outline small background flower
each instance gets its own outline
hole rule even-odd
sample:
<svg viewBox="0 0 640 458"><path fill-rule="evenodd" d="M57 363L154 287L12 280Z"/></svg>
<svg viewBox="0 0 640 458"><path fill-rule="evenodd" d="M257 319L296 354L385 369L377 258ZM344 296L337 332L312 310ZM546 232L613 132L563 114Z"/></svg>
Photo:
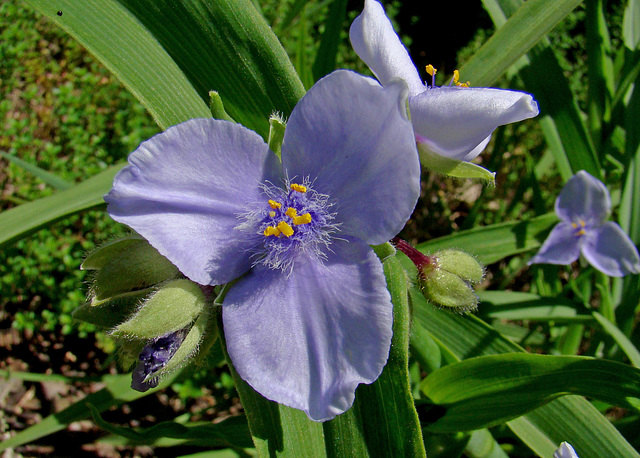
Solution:
<svg viewBox="0 0 640 458"><path fill-rule="evenodd" d="M640 260L637 248L616 222L606 221L611 211L611 201L609 193L605 185L585 171L580 171L569 180L556 199L555 210L561 222L555 226L537 254L527 264L543 263L564 265L574 262L582 252L587 261L595 268L608 275L617 277L640 273Z"/></svg>

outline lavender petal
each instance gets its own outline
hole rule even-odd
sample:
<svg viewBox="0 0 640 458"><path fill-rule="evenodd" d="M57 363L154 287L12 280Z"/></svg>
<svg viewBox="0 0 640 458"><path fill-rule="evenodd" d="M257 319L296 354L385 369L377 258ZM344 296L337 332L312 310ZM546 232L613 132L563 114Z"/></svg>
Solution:
<svg viewBox="0 0 640 458"><path fill-rule="evenodd" d="M552 264L566 265L570 264L579 258L581 245L581 238L576 235L576 230L571 224L562 222L554 227L536 255L528 261L528 265L541 263Z"/></svg>
<svg viewBox="0 0 640 458"><path fill-rule="evenodd" d="M258 267L232 287L223 303L223 324L229 355L240 376L267 399L305 411L313 421L328 420L345 411L352 405L358 384L375 382L386 363L392 335L392 306L380 261L366 244L356 239L334 242L326 263L301 255L289 277L281 271Z"/></svg>
<svg viewBox="0 0 640 458"><path fill-rule="evenodd" d="M314 190L329 196L335 204L336 220L342 233L360 238L370 244L379 244L389 240L400 231L413 212L420 190L420 167L413 129L407 117L406 102L406 85L399 79L384 88L372 79L363 77L353 72L339 70L320 80L295 107L288 123L282 147L282 166L290 177L312 177Z"/></svg>
<svg viewBox="0 0 640 458"><path fill-rule="evenodd" d="M637 248L628 236L617 223L611 222L607 222L600 227L588 232L582 248L582 253L589 263L597 269L610 276L619 277L631 274L636 274L640 273L640 259Z"/></svg>
<svg viewBox="0 0 640 458"><path fill-rule="evenodd" d="M163 255L176 265L185 276L200 284L213 285L228 282L248 270L251 264L246 248L251 245L235 228L238 224L237 215L255 208L257 202L266 201L258 184L266 179L279 183L281 174L277 159L257 134L237 124L211 119L195 119L172 127L144 142L129 157L130 165L116 175L113 188L105 197L108 212L115 220L128 225L145 238Z"/></svg>

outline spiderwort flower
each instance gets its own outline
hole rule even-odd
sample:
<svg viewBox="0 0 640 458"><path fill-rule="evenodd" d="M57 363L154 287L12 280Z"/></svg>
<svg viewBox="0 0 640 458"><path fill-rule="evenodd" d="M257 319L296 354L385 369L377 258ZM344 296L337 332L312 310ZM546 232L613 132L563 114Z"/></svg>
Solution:
<svg viewBox="0 0 640 458"><path fill-rule="evenodd" d="M350 40L355 51L369 67L384 86L394 78L399 77L405 80L409 87L409 106L417 141L432 152L448 158L463 161L470 161L480 154L489 142L492 132L499 126L533 117L538 114L538 107L531 95L522 92L488 88L469 88L464 84L441 87L424 85L406 49L395 32L381 4L374 0L365 0L364 10L353 22L350 31ZM435 69L430 65L427 70L435 77ZM457 71L452 82L458 83Z"/></svg>
<svg viewBox="0 0 640 458"><path fill-rule="evenodd" d="M616 222L605 222L610 213L611 203L609 193L605 185L585 171L580 171L567 182L555 201L555 211L561 222L555 226L537 254L528 263L529 265L538 263L559 264L563 265L572 263L582 254L591 265L605 274L618 277L633 273L640 273L640 260L637 248Z"/></svg>
<svg viewBox="0 0 640 458"><path fill-rule="evenodd" d="M141 144L129 157L130 165L117 174L112 191L105 197L111 217L134 228L193 281L203 285L220 285L242 277L228 289L222 307L224 333L230 358L240 376L266 398L305 411L313 421L328 420L350 408L357 384L375 382L387 361L392 333L392 305L380 262L369 246L386 242L399 232L414 209L419 193L419 160L406 106L407 88L401 79L382 87L374 80L346 71L337 71L319 81L294 108L286 128L279 161L260 136L238 124L212 119L195 119L173 127Z"/></svg>

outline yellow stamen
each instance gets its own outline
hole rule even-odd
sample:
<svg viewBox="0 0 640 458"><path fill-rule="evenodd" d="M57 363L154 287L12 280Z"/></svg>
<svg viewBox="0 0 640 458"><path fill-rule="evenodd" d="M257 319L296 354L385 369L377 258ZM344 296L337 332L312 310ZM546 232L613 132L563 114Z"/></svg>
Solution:
<svg viewBox="0 0 640 458"><path fill-rule="evenodd" d="M579 228L577 227L579 226L575 223L572 223L572 227L575 229Z"/></svg>
<svg viewBox="0 0 640 458"><path fill-rule="evenodd" d="M431 76L433 76L437 73L437 69L433 67L434 66L430 64L426 66L426 72Z"/></svg>
<svg viewBox="0 0 640 458"><path fill-rule="evenodd" d="M293 183L290 186L292 190L302 193L306 193L307 189L305 186Z"/></svg>
<svg viewBox="0 0 640 458"><path fill-rule="evenodd" d="M300 216L293 217L293 223L296 225L300 225L309 224L312 220L310 213L307 213Z"/></svg>
<svg viewBox="0 0 640 458"><path fill-rule="evenodd" d="M587 232L583 229L581 229L581 230L577 232L578 237L579 236L587 234L585 233Z"/></svg>
<svg viewBox="0 0 640 458"><path fill-rule="evenodd" d="M274 211L270 211L269 214L270 217L272 218L276 216L276 212Z"/></svg>
<svg viewBox="0 0 640 458"><path fill-rule="evenodd" d="M268 203L272 209L277 209L281 208L282 205L278 202L270 199L269 201L268 199Z"/></svg>
<svg viewBox="0 0 640 458"><path fill-rule="evenodd" d="M269 226L263 231L264 236L279 236L281 233L281 231L276 227Z"/></svg>
<svg viewBox="0 0 640 458"><path fill-rule="evenodd" d="M287 237L289 237L294 234L294 231L290 225L284 221L282 221L278 224L277 228L281 233Z"/></svg>
<svg viewBox="0 0 640 458"><path fill-rule="evenodd" d="M297 212L295 208L289 207L286 212L286 215L293 219L297 217Z"/></svg>

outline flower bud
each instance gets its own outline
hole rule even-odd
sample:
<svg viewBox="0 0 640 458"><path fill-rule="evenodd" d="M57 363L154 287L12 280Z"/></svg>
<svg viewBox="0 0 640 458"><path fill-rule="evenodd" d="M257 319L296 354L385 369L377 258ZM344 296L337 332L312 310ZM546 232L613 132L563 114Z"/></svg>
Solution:
<svg viewBox="0 0 640 458"><path fill-rule="evenodd" d="M440 251L432 255L426 255L420 252L403 240L397 238L392 241L396 248L406 254L416 266L418 270L418 276L423 295L433 304L448 308L461 313L465 313L477 310L478 298L474 291L472 284L479 283L484 277L484 268L473 256L458 250L449 249Z"/></svg>
<svg viewBox="0 0 640 458"><path fill-rule="evenodd" d="M155 290L156 285L181 276L177 268L159 253L145 240L137 236L129 236L106 244L96 250L87 257L80 269L94 271L88 303L73 311L74 318L91 323L105 329L111 329L126 320L138 307L140 302Z"/></svg>
<svg viewBox="0 0 640 458"><path fill-rule="evenodd" d="M475 258L461 251L449 249L438 252L431 256L432 263L419 273L424 296L432 303L455 310L461 313L465 313L477 310L478 298L474 291L472 284L480 282L484 277L484 268Z"/></svg>
<svg viewBox="0 0 640 458"><path fill-rule="evenodd" d="M137 312L127 320L119 325L111 332L111 336L139 339L153 339L180 330L191 324L202 312L206 305L207 300L200 286L186 279L177 279L165 283L154 293L149 296L142 304Z"/></svg>

